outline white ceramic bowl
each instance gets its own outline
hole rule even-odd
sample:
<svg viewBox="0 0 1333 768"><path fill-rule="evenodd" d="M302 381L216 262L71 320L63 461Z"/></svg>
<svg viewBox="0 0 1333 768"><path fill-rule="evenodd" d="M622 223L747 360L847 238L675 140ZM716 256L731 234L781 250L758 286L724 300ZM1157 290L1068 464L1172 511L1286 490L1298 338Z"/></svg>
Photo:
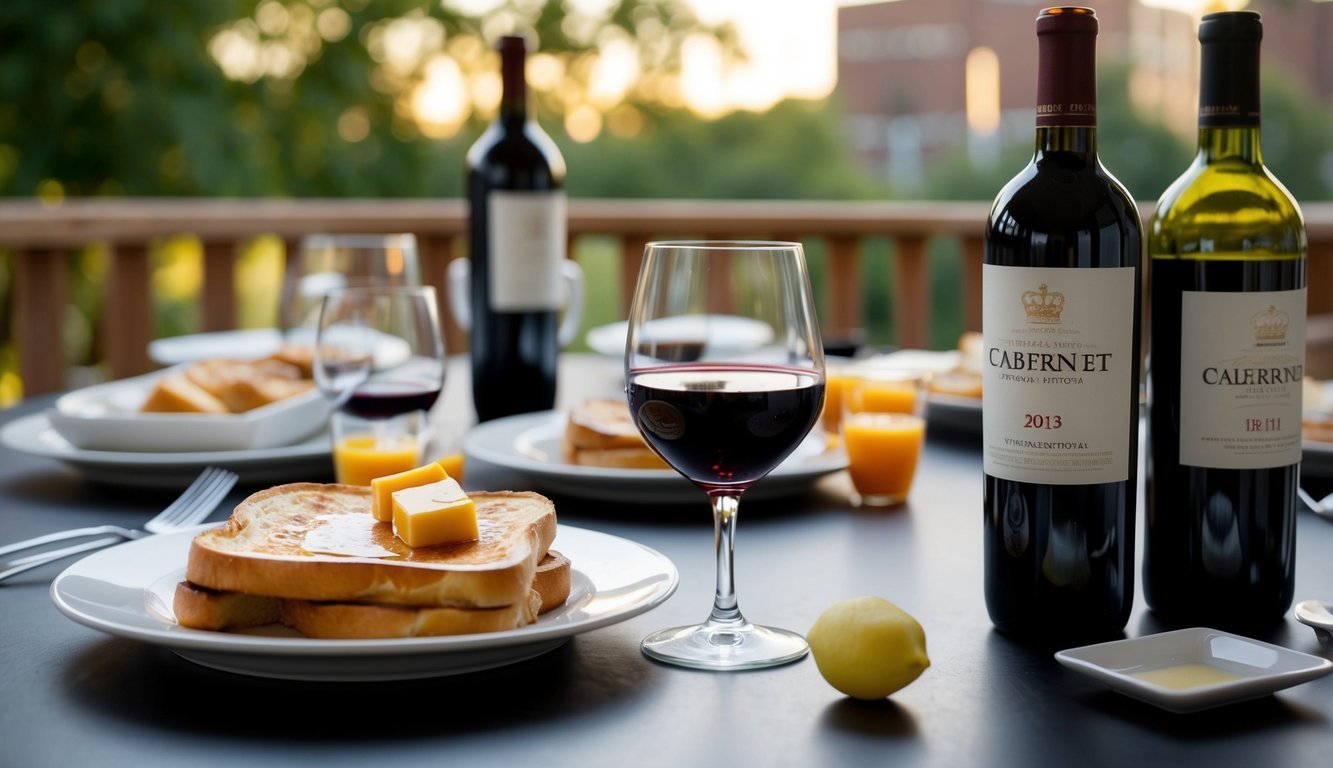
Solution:
<svg viewBox="0 0 1333 768"><path fill-rule="evenodd" d="M47 414L53 428L73 446L88 450L149 452L246 450L278 447L297 443L326 427L331 407L316 389L240 414L168 413L142 413L138 410L158 379L183 369L178 367L140 376L87 387L62 396Z"/></svg>

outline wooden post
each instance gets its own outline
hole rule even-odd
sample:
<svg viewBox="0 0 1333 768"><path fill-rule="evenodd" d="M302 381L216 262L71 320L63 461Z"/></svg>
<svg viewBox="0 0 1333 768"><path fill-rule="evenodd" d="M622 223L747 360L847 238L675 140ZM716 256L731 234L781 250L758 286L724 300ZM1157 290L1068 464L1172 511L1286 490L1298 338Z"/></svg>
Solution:
<svg viewBox="0 0 1333 768"><path fill-rule="evenodd" d="M897 237L896 244L894 269L897 292L894 297L895 321L897 332L897 344L904 348L923 349L927 347L930 304L928 270L925 251L925 237L917 235Z"/></svg>
<svg viewBox="0 0 1333 768"><path fill-rule="evenodd" d="M621 314L628 316L630 303L633 297L637 285L638 275L646 246L650 239L646 235L630 234L622 237L621 264Z"/></svg>
<svg viewBox="0 0 1333 768"><path fill-rule="evenodd" d="M238 245L233 241L205 241L203 249L202 325L204 331L210 332L231 330L236 327L237 311L235 260Z"/></svg>
<svg viewBox="0 0 1333 768"><path fill-rule="evenodd" d="M962 265L964 316L964 330L980 332L982 327L982 267L984 260L984 239L978 236L974 237L969 236L962 239Z"/></svg>
<svg viewBox="0 0 1333 768"><path fill-rule="evenodd" d="M68 361L64 338L65 316L69 300L68 254L64 250L38 248L15 251L15 281L13 289L20 372L25 396L35 395L58 391L66 387Z"/></svg>
<svg viewBox="0 0 1333 768"><path fill-rule="evenodd" d="M148 244L144 242L113 244L109 246L110 266L107 277L107 289L102 311L102 329L107 366L112 378L117 379L144 373L152 368L147 352L147 345L152 337L152 303Z"/></svg>
<svg viewBox="0 0 1333 768"><path fill-rule="evenodd" d="M439 303L441 329L447 355L462 354L468 350L468 335L456 321L452 304L449 295L447 274L449 265L453 258L455 236L446 234L418 236L420 262L423 285L435 286Z"/></svg>
<svg viewBox="0 0 1333 768"><path fill-rule="evenodd" d="M854 236L835 236L828 239L828 282L824 299L829 310L829 323L826 329L827 335L845 335L864 326L861 270L858 263L859 239Z"/></svg>

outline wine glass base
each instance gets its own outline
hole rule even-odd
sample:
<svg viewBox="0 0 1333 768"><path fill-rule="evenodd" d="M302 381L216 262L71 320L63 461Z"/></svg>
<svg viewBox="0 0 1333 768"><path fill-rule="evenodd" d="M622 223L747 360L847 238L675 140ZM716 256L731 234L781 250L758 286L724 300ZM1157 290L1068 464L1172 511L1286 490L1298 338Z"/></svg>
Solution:
<svg viewBox="0 0 1333 768"><path fill-rule="evenodd" d="M679 627L659 631L645 638L641 645L642 652L650 658L664 663L691 668L719 671L753 669L780 665L799 660L808 654L809 646L801 635L783 629L764 627L745 623L734 625L705 623L700 625Z"/></svg>

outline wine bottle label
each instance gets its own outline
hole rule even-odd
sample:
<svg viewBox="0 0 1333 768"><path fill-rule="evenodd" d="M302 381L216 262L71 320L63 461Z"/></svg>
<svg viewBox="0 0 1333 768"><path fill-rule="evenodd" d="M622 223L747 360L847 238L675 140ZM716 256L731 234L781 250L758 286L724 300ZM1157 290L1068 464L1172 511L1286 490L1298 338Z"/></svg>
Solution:
<svg viewBox="0 0 1333 768"><path fill-rule="evenodd" d="M1090 269L1014 267L983 264L983 414L984 472L1003 480L1052 485L1081 485L1127 481L1131 462L1131 424L1139 417L1130 396L1133 386L1135 270L1131 267Z"/></svg>
<svg viewBox="0 0 1333 768"><path fill-rule="evenodd" d="M520 191L493 191L488 198L489 217L490 267L489 298L492 310L510 312L558 310L563 301L560 265L566 245L566 200L563 190L534 192Z"/></svg>
<svg viewBox="0 0 1333 768"><path fill-rule="evenodd" d="M1186 466L1227 469L1261 469L1293 465L1301 460L1301 417L1305 332L1306 289L1264 292L1183 292L1181 329L1180 460Z"/></svg>

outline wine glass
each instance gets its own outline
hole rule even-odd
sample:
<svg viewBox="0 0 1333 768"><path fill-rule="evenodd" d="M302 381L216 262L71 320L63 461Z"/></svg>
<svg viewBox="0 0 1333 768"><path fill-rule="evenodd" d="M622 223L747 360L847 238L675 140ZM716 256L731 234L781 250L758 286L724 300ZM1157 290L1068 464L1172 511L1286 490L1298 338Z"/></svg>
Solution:
<svg viewBox="0 0 1333 768"><path fill-rule="evenodd" d="M750 624L739 610L733 575L733 543L740 496L793 452L819 418L825 391L824 357L803 251L799 243L716 241L710 242L652 242L646 248L630 313L625 362L627 398L634 420L649 445L675 469L706 492L714 510L717 581L713 611L703 624L662 630L643 639L642 651L651 658L683 666L715 670L757 668L795 661L808 653L808 644L798 633ZM733 329L753 325L761 333L719 333L718 326Z"/></svg>
<svg viewBox="0 0 1333 768"><path fill-rule="evenodd" d="M338 482L366 486L371 479L416 467L430 437L428 413L442 391L445 373L444 345L441 338L436 295L433 287L410 286L340 287L327 292L322 301L317 326L313 360L314 379L321 392L333 403L333 452Z"/></svg>
<svg viewBox="0 0 1333 768"><path fill-rule="evenodd" d="M414 235L406 233L384 234L313 234L302 238L296 258L288 263L282 288L279 312L279 324L285 336L294 341L310 342L310 337L298 339L303 333L312 336L323 296L330 290L341 287L412 286L421 284L417 245Z"/></svg>

